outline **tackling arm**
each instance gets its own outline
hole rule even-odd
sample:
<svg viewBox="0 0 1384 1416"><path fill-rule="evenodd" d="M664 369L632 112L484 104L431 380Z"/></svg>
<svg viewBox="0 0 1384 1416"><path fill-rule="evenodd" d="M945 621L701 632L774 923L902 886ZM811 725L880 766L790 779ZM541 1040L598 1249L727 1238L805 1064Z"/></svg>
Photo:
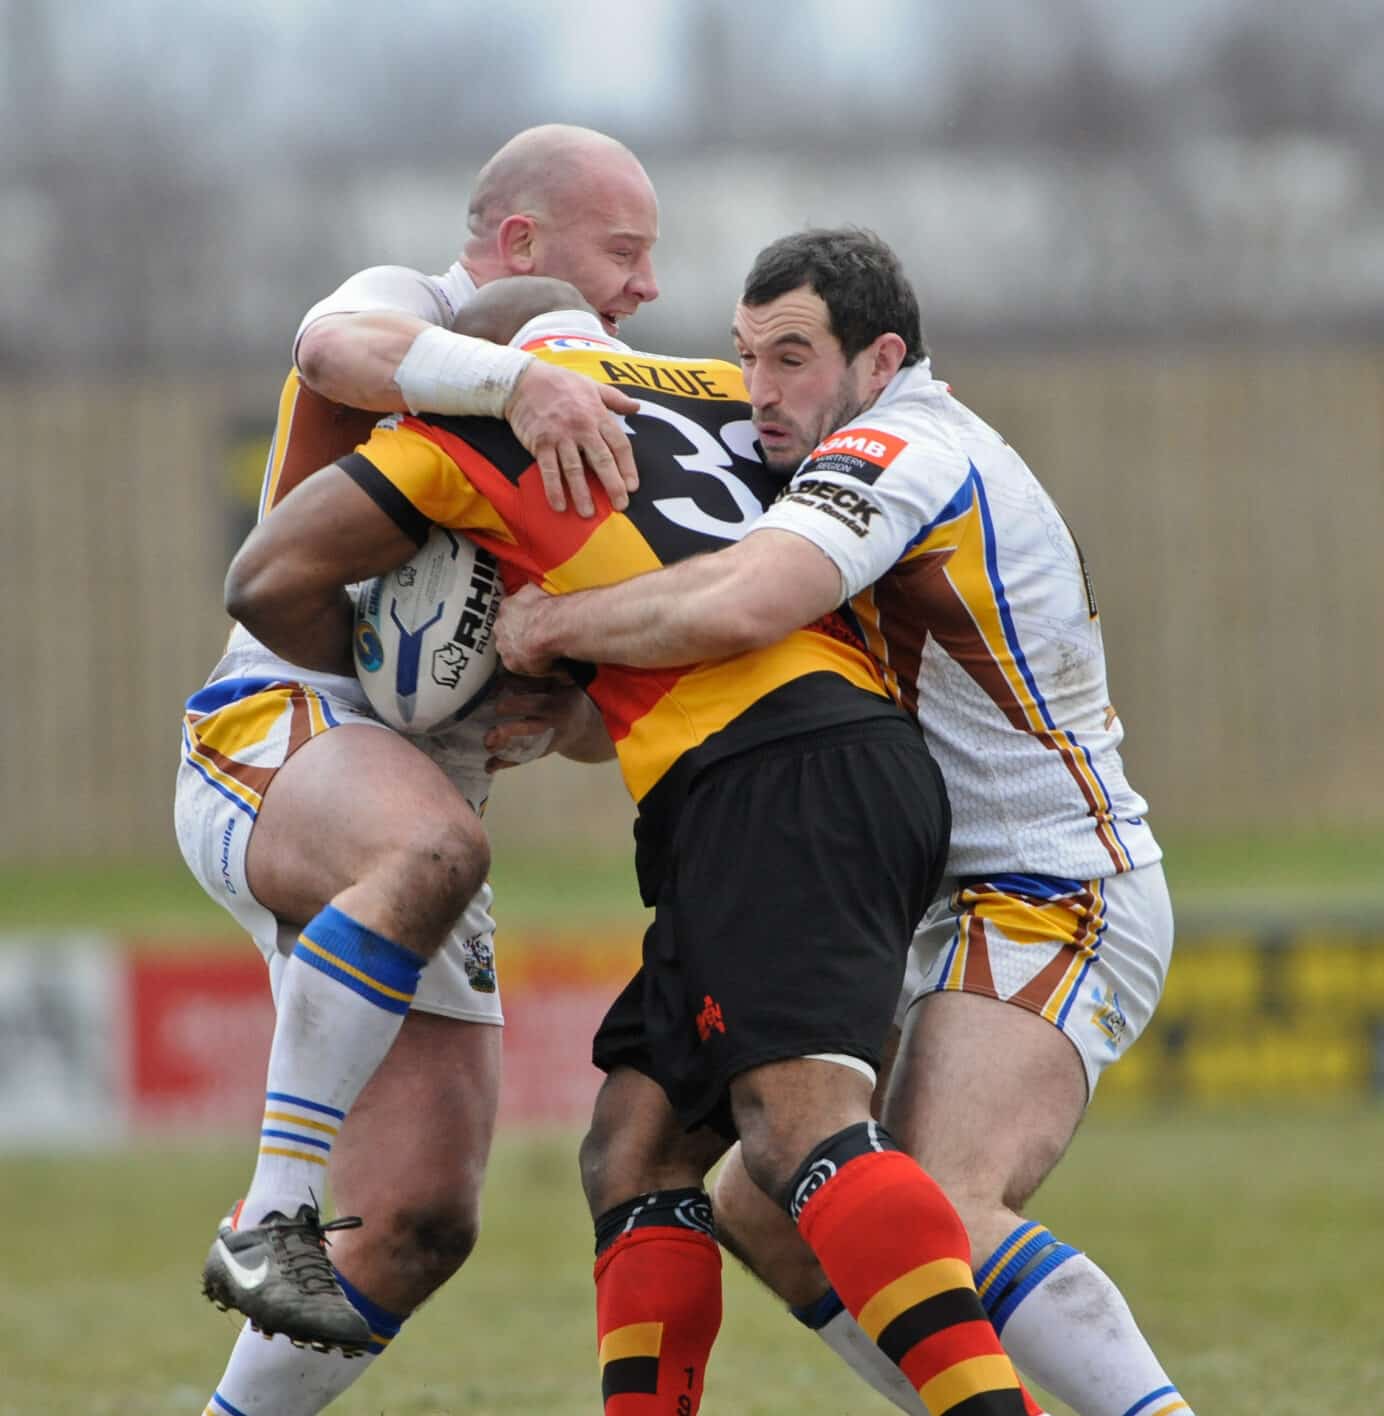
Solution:
<svg viewBox="0 0 1384 1416"><path fill-rule="evenodd" d="M375 310L356 313L328 314L313 321L304 332L297 348L297 365L304 381L311 389L338 404L382 413L407 411L405 399L394 377L418 334L436 326L414 315L398 311Z"/></svg>
<svg viewBox="0 0 1384 1416"><path fill-rule="evenodd" d="M344 587L397 568L415 552L418 546L335 463L303 481L254 528L230 564L225 585L225 605L229 614L276 654L303 667L350 676L355 673L352 651L353 607Z"/></svg>
<svg viewBox="0 0 1384 1416"><path fill-rule="evenodd" d="M727 657L771 644L840 605L843 581L835 565L820 549L793 533L768 529L752 533L731 547L602 589L553 597L528 586L502 603L497 624L497 642L505 666L518 673L541 674L559 658L651 668L676 666Z"/></svg>
<svg viewBox="0 0 1384 1416"><path fill-rule="evenodd" d="M490 282L462 307L449 331L418 312L435 303L422 276L401 267L382 267L354 276L331 300L350 290L370 308L308 315L294 354L307 387L336 403L370 411L504 417L538 463L546 495L554 510L565 511L568 498L583 517L595 514L586 471L597 478L617 510L623 510L639 482L628 437L615 415L635 413L638 404L622 391L539 361L504 344L535 312L586 306L578 291L566 283L529 275Z"/></svg>

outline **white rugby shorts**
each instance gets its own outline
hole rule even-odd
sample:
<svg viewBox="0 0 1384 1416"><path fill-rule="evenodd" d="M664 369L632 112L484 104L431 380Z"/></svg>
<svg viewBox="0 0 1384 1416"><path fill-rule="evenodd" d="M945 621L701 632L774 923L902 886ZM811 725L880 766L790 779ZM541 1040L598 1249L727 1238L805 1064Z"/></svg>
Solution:
<svg viewBox="0 0 1384 1416"><path fill-rule="evenodd" d="M262 797L277 769L307 740L344 723L365 724L388 732L393 730L353 704L305 685L253 679L232 679L215 682L191 698L182 725L182 750L175 791L175 830L184 859L203 888L250 934L269 966L271 988L277 1000L279 981L298 939L299 928L282 923L250 893L245 870L246 851ZM417 1010L477 1023L502 1024L503 1018L494 954L493 894L487 883L473 898L441 950L426 964L412 1006ZM475 781L456 783L478 809L484 801L484 772L477 769ZM430 754L457 781L445 750Z"/></svg>
<svg viewBox="0 0 1384 1416"><path fill-rule="evenodd" d="M1104 1068L1124 1054L1145 1028L1161 996L1171 956L1174 932L1172 910L1161 863L1156 862L1126 873L1092 881L1059 880L1052 877L996 874L987 878L947 879L914 936L896 1019L901 1024L908 1009L928 994L959 991L1010 1002L1048 1020L1070 1040L1082 1060L1091 1096Z"/></svg>

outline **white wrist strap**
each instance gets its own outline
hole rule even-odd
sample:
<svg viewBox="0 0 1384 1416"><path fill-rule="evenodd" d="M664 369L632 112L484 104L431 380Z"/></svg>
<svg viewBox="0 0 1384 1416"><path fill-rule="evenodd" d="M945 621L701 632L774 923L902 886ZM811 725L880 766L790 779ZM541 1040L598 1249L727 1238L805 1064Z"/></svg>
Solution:
<svg viewBox="0 0 1384 1416"><path fill-rule="evenodd" d="M395 381L409 409L414 413L427 412L457 415L501 417L518 379L534 356L520 350L431 326L418 334L396 370Z"/></svg>

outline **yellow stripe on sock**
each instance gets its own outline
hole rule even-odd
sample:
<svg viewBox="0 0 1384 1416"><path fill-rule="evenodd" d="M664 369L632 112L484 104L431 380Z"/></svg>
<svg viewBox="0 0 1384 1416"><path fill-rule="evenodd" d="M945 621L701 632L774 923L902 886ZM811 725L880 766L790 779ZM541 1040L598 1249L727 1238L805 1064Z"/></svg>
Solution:
<svg viewBox="0 0 1384 1416"><path fill-rule="evenodd" d="M607 1363L632 1357L657 1357L660 1352L664 1325L660 1322L649 1322L628 1325L610 1332L601 1341L598 1357L598 1364L602 1369Z"/></svg>
<svg viewBox="0 0 1384 1416"><path fill-rule="evenodd" d="M1027 1228L1013 1240L1009 1247L992 1262L991 1270L984 1281L978 1285L978 1293L983 1298L996 1281L1014 1255L1027 1243L1042 1236L1044 1232L1040 1225L1031 1229Z"/></svg>
<svg viewBox="0 0 1384 1416"><path fill-rule="evenodd" d="M932 1416L940 1416L963 1400L984 1392L1018 1388L1018 1379L1008 1358L1001 1353L975 1357L958 1362L926 1383L919 1390L919 1396Z"/></svg>
<svg viewBox="0 0 1384 1416"><path fill-rule="evenodd" d="M387 997L406 1002L411 1002L415 994L400 991L384 985L364 972L350 965L313 942L305 934L299 936L299 942L310 951L341 971L364 983L373 990Z"/></svg>
<svg viewBox="0 0 1384 1416"><path fill-rule="evenodd" d="M960 1258L944 1258L919 1266L887 1285L864 1305L858 1317L859 1324L874 1342L880 1334L896 1318L919 1303L937 1295L958 1288L973 1289L973 1279L969 1266Z"/></svg>
<svg viewBox="0 0 1384 1416"><path fill-rule="evenodd" d="M1190 1410L1187 1402L1179 1397L1170 1403L1151 1413L1150 1416L1169 1416L1173 1412Z"/></svg>
<svg viewBox="0 0 1384 1416"><path fill-rule="evenodd" d="M273 1111L265 1111L264 1120L282 1121L290 1123L302 1128L313 1129L335 1137L339 1131L339 1125L309 1120L292 1113L288 1113Z"/></svg>
<svg viewBox="0 0 1384 1416"><path fill-rule="evenodd" d="M302 1152L285 1148L261 1146L259 1154L304 1160L326 1167L327 1161L325 1157L307 1152Z"/></svg>

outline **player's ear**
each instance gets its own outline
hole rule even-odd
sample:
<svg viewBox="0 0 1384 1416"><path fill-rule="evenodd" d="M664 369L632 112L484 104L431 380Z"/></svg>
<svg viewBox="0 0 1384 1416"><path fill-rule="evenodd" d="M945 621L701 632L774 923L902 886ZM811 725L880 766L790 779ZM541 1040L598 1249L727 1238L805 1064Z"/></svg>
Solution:
<svg viewBox="0 0 1384 1416"><path fill-rule="evenodd" d="M900 370L907 352L907 347L903 337L891 332L878 336L867 352L871 385L878 391L883 389Z"/></svg>
<svg viewBox="0 0 1384 1416"><path fill-rule="evenodd" d="M537 256L536 245L537 225L532 217L516 214L506 218L499 226L496 239L499 255L509 274L516 275L529 275L535 273Z"/></svg>

